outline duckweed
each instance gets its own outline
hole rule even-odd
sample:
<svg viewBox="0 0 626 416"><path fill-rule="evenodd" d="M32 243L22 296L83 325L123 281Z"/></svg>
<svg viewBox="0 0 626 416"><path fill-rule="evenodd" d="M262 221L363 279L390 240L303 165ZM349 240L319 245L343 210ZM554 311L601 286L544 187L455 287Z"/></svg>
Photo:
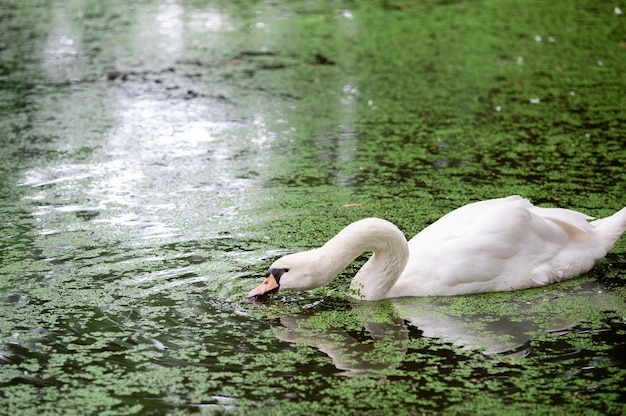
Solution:
<svg viewBox="0 0 626 416"><path fill-rule="evenodd" d="M560 4L484 0L477 3L401 1L347 2L92 2L7 1L0 10L0 220L0 414L388 414L624 414L624 348L626 341L625 238L586 276L549 287L517 292L457 297L355 302L346 295L349 280L368 257L362 256L329 285L304 293L283 293L259 301L245 299L273 260L286 253L320 246L348 223L370 215L394 221L409 238L453 208L478 200L518 193L541 205L577 209L599 218L624 207L626 99L626 54L623 15L616 6L581 0Z"/></svg>

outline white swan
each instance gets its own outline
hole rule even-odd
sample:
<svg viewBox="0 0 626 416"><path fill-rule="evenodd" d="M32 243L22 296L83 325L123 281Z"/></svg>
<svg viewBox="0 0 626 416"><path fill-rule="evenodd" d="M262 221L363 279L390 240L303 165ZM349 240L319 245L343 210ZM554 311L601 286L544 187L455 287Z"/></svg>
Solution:
<svg viewBox="0 0 626 416"><path fill-rule="evenodd" d="M349 294L357 299L372 300L410 296L442 296L517 290L545 285L575 277L590 270L597 259L604 257L626 229L626 207L609 217L589 222L587 215L566 209L536 207L518 195L505 198L488 200L466 205L451 212L426 228L407 243L403 234L394 224L382 219L368 218L350 224L320 248L284 256L272 263L262 284L248 293L248 298L279 290L303 290L315 288L328 283L356 258L363 253L373 251L373 255L358 272L351 282Z"/></svg>

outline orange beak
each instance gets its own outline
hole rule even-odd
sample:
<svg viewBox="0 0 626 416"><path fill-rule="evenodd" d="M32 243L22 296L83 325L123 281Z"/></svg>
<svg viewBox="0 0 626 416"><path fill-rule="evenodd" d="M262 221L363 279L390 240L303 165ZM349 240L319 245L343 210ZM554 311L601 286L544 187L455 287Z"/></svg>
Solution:
<svg viewBox="0 0 626 416"><path fill-rule="evenodd" d="M256 288L249 292L248 297L249 298L262 295L279 287L279 285L276 279L273 274L269 274L263 282Z"/></svg>

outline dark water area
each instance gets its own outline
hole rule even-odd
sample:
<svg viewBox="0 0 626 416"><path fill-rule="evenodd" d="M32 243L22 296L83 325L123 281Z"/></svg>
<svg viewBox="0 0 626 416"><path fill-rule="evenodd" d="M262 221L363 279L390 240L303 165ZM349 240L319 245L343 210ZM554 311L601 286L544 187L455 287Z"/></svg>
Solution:
<svg viewBox="0 0 626 416"><path fill-rule="evenodd" d="M519 292L355 303L345 293L349 281L367 257L360 258L327 287L252 301L245 298L277 256L321 245L351 221L374 215L394 222L409 238L450 210L473 201L519 194L539 205L576 209L599 219L626 206L626 5L582 0L560 4L531 1L374 2L86 1L0 1L0 414L485 414L625 414L626 404L626 237L585 276L551 286Z"/></svg>

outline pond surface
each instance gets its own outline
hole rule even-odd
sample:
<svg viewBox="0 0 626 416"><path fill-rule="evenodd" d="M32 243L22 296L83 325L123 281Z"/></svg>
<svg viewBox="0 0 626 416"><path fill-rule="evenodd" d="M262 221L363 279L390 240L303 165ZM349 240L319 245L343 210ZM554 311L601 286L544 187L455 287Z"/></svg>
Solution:
<svg viewBox="0 0 626 416"><path fill-rule="evenodd" d="M245 299L275 258L286 253L319 246L350 222L372 215L393 221L409 237L454 208L476 200L519 194L542 206L562 206L603 218L626 205L626 21L622 9L606 2L574 1L558 4L529 1L230 2L224 1L8 1L0 3L0 408L0 414L388 414L578 414L623 414L626 410L626 237L585 276L546 288L511 293L354 303L346 295L347 282L367 257L363 257L325 288L258 301Z"/></svg>

